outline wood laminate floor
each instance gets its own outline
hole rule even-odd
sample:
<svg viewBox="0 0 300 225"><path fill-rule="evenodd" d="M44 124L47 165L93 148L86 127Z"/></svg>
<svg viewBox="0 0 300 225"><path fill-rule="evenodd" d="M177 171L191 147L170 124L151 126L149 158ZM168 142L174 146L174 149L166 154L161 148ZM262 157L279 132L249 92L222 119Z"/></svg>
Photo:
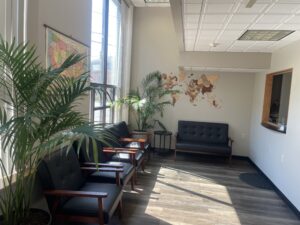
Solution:
<svg viewBox="0 0 300 225"><path fill-rule="evenodd" d="M178 159L175 163L170 157L155 155L147 165L145 173L141 173L138 178L138 184L135 191L130 191L130 187L126 187L123 199L124 209L124 215L121 222L115 217L110 224L113 225L218 225L300 225L300 222L297 217L278 195L272 190L261 189L250 186L239 179L239 174L250 172L257 173L256 169L247 161L233 159L231 165L221 158L214 158L191 155L179 155Z"/></svg>

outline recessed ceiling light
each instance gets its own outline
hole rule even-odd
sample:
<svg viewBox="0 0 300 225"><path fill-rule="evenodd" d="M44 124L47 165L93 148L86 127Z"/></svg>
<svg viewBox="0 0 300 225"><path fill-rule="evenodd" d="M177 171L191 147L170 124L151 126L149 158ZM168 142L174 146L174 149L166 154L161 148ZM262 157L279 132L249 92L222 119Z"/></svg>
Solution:
<svg viewBox="0 0 300 225"><path fill-rule="evenodd" d="M278 41L284 38L294 32L293 30L248 30L237 40L248 41Z"/></svg>
<svg viewBox="0 0 300 225"><path fill-rule="evenodd" d="M144 0L145 3L169 3L169 0Z"/></svg>

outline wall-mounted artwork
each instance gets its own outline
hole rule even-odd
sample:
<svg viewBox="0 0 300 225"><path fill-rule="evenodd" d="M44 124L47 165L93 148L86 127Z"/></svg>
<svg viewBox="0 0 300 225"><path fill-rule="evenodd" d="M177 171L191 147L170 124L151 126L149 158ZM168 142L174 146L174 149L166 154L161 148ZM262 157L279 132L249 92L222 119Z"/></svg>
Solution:
<svg viewBox="0 0 300 225"><path fill-rule="evenodd" d="M220 78L218 74L190 73L186 73L183 68L179 68L179 75L169 74L162 74L163 85L166 90L177 90L180 92L172 94L172 101L174 106L178 100L186 97L189 102L194 106L198 106L200 102L204 101L208 102L210 106L217 108L221 108L221 100L217 98L214 92L217 83Z"/></svg>
<svg viewBox="0 0 300 225"><path fill-rule="evenodd" d="M85 56L89 56L89 48L84 44L78 41L73 38L45 25L46 29L46 67L52 66L50 67L56 68L60 66L64 62L66 58L72 54L81 54ZM68 69L62 73L63 76L74 77L81 75L89 70L88 57L86 57L78 63Z"/></svg>

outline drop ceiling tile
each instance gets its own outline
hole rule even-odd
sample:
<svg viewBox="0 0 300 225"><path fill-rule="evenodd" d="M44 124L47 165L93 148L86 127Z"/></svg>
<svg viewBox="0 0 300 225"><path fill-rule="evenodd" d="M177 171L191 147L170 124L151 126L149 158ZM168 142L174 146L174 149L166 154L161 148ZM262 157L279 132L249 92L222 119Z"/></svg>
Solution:
<svg viewBox="0 0 300 225"><path fill-rule="evenodd" d="M231 30L243 30L245 29L250 25L246 24L235 24L229 23L231 24L228 24L226 29Z"/></svg>
<svg viewBox="0 0 300 225"><path fill-rule="evenodd" d="M197 33L197 30L195 29L185 29L185 36L191 38L195 37Z"/></svg>
<svg viewBox="0 0 300 225"><path fill-rule="evenodd" d="M202 0L184 0L184 3L187 4L201 4L202 2Z"/></svg>
<svg viewBox="0 0 300 225"><path fill-rule="evenodd" d="M232 31L226 30L222 33L221 37L225 38L229 38L230 40L230 38L237 39L242 35L243 31L239 30L241 31Z"/></svg>
<svg viewBox="0 0 300 225"><path fill-rule="evenodd" d="M250 29L264 30L265 29L272 29L276 26L278 25L276 24L271 25L273 24L265 24L261 23L263 24L254 24L250 26Z"/></svg>
<svg viewBox="0 0 300 225"><path fill-rule="evenodd" d="M201 26L202 29L209 30L222 29L224 25L225 24L219 23L213 24L209 24L203 23Z"/></svg>
<svg viewBox="0 0 300 225"><path fill-rule="evenodd" d="M223 23L227 17L227 15L225 14L219 14L211 15L211 14L209 15L207 14L204 16L203 23L210 23L214 24L219 23Z"/></svg>
<svg viewBox="0 0 300 225"><path fill-rule="evenodd" d="M201 30L200 32L200 36L203 37L214 37L219 34L220 31L218 30Z"/></svg>
<svg viewBox="0 0 300 225"><path fill-rule="evenodd" d="M205 8L205 12L208 13L226 13L224 12L228 13L231 12L232 8L233 8L234 4L207 4Z"/></svg>
<svg viewBox="0 0 300 225"><path fill-rule="evenodd" d="M187 29L197 29L198 27L198 23L186 23L184 27Z"/></svg>
<svg viewBox="0 0 300 225"><path fill-rule="evenodd" d="M205 1L208 3L235 3L235 0L209 0Z"/></svg>
<svg viewBox="0 0 300 225"><path fill-rule="evenodd" d="M230 23L243 23L241 24L249 23L253 22L257 16L258 15L244 15L238 14L240 15L235 15L231 18Z"/></svg>
<svg viewBox="0 0 300 225"><path fill-rule="evenodd" d="M257 3L250 8L247 8L245 7L247 3L246 2L242 4L241 4L238 10L237 9L237 13L248 14L258 14L264 11L268 5L269 4L259 4Z"/></svg>
<svg viewBox="0 0 300 225"><path fill-rule="evenodd" d="M201 15L193 14L187 14L184 16L185 22L186 23L198 23L200 16Z"/></svg>
<svg viewBox="0 0 300 225"><path fill-rule="evenodd" d="M300 7L300 4L276 4L271 8L270 9L267 13L269 14L273 14L280 13L278 14L288 13L286 14L294 13L298 11Z"/></svg>
<svg viewBox="0 0 300 225"><path fill-rule="evenodd" d="M278 27L278 29L287 30L300 30L300 23L298 24L283 24Z"/></svg>
<svg viewBox="0 0 300 225"><path fill-rule="evenodd" d="M196 14L200 13L202 4L184 4L184 12L188 14L194 14L198 13Z"/></svg>
<svg viewBox="0 0 300 225"><path fill-rule="evenodd" d="M198 45L200 46L195 46L195 50L198 51L209 51L210 47L211 46L205 45Z"/></svg>
<svg viewBox="0 0 300 225"><path fill-rule="evenodd" d="M286 15L274 15L276 14L270 15L268 14L263 16L259 19L258 23L269 24L280 23L287 19L290 16Z"/></svg>
<svg viewBox="0 0 300 225"><path fill-rule="evenodd" d="M298 24L300 24L300 15L296 15L298 16L295 16L288 20L287 23Z"/></svg>

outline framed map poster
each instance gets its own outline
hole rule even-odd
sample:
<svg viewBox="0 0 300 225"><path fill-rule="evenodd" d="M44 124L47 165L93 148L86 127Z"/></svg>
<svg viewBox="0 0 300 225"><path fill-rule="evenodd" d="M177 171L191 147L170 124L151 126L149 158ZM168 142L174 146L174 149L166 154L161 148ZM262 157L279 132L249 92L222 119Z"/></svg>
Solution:
<svg viewBox="0 0 300 225"><path fill-rule="evenodd" d="M46 63L47 69L50 65L53 69L59 67L65 60L68 57L72 54L81 54L87 56L78 63L69 68L62 73L63 76L72 77L76 77L88 71L89 71L89 61L88 57L89 53L89 47L73 38L62 33L46 25L45 24L46 30Z"/></svg>

